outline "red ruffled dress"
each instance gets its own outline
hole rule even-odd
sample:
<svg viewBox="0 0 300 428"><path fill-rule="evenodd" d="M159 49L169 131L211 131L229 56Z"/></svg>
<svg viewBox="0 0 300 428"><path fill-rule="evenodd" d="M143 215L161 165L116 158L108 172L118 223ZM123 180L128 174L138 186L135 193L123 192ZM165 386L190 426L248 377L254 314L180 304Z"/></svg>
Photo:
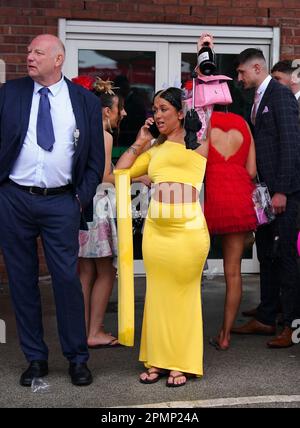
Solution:
<svg viewBox="0 0 300 428"><path fill-rule="evenodd" d="M245 121L241 116L231 113L213 112L211 119L211 128L218 128L226 132L233 129L240 131L243 136L243 142L237 151L227 159L209 142L209 150L206 173L205 184L205 198L204 211L208 227L211 234L222 234L255 230L257 225L252 196L254 188L251 178L245 167L248 156L251 140L251 136Z"/></svg>

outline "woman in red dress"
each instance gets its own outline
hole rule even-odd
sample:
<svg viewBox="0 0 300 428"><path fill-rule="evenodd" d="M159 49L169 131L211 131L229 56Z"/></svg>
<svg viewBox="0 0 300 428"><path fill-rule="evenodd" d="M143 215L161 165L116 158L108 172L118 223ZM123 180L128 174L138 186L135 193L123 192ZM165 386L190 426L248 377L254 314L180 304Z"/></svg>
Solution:
<svg viewBox="0 0 300 428"><path fill-rule="evenodd" d="M241 261L247 233L256 229L257 223L252 198L252 194L254 187L252 180L256 175L255 145L250 130L245 120L241 116L231 113L213 112L208 133L209 152L206 172L205 191L205 202L204 209L208 227L211 235L222 235L222 246L224 269L226 284L226 293L223 324L218 336L209 342L218 349L224 350L228 349L230 341L230 331L239 308L242 292Z"/></svg>

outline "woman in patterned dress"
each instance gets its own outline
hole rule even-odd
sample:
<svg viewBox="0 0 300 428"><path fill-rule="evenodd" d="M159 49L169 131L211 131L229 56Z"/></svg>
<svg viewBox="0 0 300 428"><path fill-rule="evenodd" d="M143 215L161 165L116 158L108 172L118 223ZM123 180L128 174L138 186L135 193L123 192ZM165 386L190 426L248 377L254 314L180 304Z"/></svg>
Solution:
<svg viewBox="0 0 300 428"><path fill-rule="evenodd" d="M112 130L118 128L120 122L126 114L122 98L113 91L112 82L98 78L88 88L100 98L102 106L102 115L106 158L103 181L98 187L93 202L93 221L88 223L88 230L80 230L79 237L80 246L79 255L79 271L84 295L87 338L89 348L112 347L118 345L118 340L110 333L104 331L104 318L109 298L111 294L116 273L117 239L115 216L115 206L114 177L112 171L112 149L113 143Z"/></svg>

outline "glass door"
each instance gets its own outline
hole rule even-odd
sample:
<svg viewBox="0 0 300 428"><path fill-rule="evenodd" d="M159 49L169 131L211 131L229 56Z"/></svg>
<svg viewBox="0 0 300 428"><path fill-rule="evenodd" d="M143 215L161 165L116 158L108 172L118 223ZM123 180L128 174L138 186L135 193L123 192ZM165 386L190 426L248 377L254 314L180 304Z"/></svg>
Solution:
<svg viewBox="0 0 300 428"><path fill-rule="evenodd" d="M190 74L196 65L197 59L197 47L196 43L169 43L169 55L170 59L169 70L169 83L180 82L190 78ZM215 51L217 55L217 62L219 74L226 74L231 77L235 77L234 63L234 59L240 52L249 47L262 49L268 65L269 61L269 45L253 45L249 46L242 44L215 44Z"/></svg>
<svg viewBox="0 0 300 428"><path fill-rule="evenodd" d="M217 55L217 67L219 74L223 74L230 77L234 80L229 84L233 100L233 103L230 105L229 110L246 117L251 109L254 94L252 90L248 91L243 90L237 82L234 62L236 55L249 46L242 45L232 45L220 44L215 46L215 50ZM197 57L196 44L185 43L170 43L169 48L169 85L174 86L183 86L186 81L191 79L191 74L196 65ZM211 239L211 247L208 259L209 270L218 273L223 273L223 268L221 244L221 240L219 236L213 236ZM249 245L245 251L242 263L242 273L254 273L259 271L259 264L257 258L256 247ZM261 49L265 56L267 63L269 62L269 47L262 45L256 46ZM200 199L203 200L203 194Z"/></svg>
<svg viewBox="0 0 300 428"><path fill-rule="evenodd" d="M105 80L112 80L119 89L124 98L127 115L121 123L119 133L113 151L113 157L115 161L125 149L134 142L137 133L147 117L151 114L151 104L156 88L160 88L168 83L168 44L157 42L152 43L146 42L136 42L80 40L71 40L66 42L67 56L64 69L64 73L70 78L79 75L87 75L98 76Z"/></svg>
<svg viewBox="0 0 300 428"><path fill-rule="evenodd" d="M153 42L91 41L73 40L66 43L67 58L64 73L70 78L80 75L98 76L105 80L112 80L124 97L124 105L127 115L121 123L119 131L114 143L113 154L113 164L122 153L133 143L140 128L144 123L146 118L152 114L152 99L157 88L168 85L168 43ZM141 245L142 241L141 222L138 217L134 222L133 232L134 236L134 246L135 274L144 274ZM145 187L136 182L133 189L135 198L140 193L145 194ZM139 215L139 205L133 214Z"/></svg>

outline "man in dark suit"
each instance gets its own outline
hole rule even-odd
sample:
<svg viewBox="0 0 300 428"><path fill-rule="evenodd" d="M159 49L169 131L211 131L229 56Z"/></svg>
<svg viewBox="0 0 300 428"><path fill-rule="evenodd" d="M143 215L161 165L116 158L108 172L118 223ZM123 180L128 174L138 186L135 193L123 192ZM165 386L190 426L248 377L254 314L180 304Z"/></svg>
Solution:
<svg viewBox="0 0 300 428"><path fill-rule="evenodd" d="M293 93L295 97L298 102L299 110L299 123L300 121L300 80L298 76L298 67L293 67L293 61L289 60L285 60L277 62L272 68L271 73L272 77L282 84L288 87Z"/></svg>
<svg viewBox="0 0 300 428"><path fill-rule="evenodd" d="M57 321L60 340L64 356L69 360L69 374L74 385L89 385L92 381L92 376L87 366L88 354L85 326L83 297L77 269L79 223L82 211L92 200L103 173L104 165L104 150L100 100L88 91L63 77L62 68L65 54L63 45L57 37L45 34L36 37L29 45L27 59L28 77L7 82L0 89L0 240L8 274L11 295L15 311L21 347L30 366L21 376L20 383L24 386L30 386L33 378L45 376L48 372L48 349L43 338L42 314L38 280L37 236L41 237L48 266L52 279L57 312Z"/></svg>
<svg viewBox="0 0 300 428"><path fill-rule="evenodd" d="M278 62L272 67L271 72L272 77L280 83L288 87L293 93L298 103L299 109L299 125L300 123L300 81L298 75L298 67L293 67L293 61L289 60L283 60ZM246 316L254 316L257 312L257 308L247 310L241 313ZM300 289L299 291L298 306L297 316L299 319L300 313ZM282 306L280 301L278 304L278 312L281 313L282 311ZM300 209L298 209L298 219L297 223L299 224L300 218ZM300 262L298 258L298 267L300 266ZM297 226L298 231L300 226Z"/></svg>
<svg viewBox="0 0 300 428"><path fill-rule="evenodd" d="M243 84L245 88L255 88L255 98L251 113L251 122L255 143L257 164L259 179L267 184L272 197L272 204L277 218L270 224L259 228L256 235L257 250L260 267L261 301L255 317L246 324L232 329L232 333L243 334L260 334L273 335L276 330L276 316L279 296L281 287L284 327L282 332L266 344L271 348L279 348L292 346L292 331L291 326L296 314L295 304L300 283L298 274L296 250L297 231L296 226L297 208L300 198L300 131L298 119L298 104L295 97L290 90L273 79L268 73L266 62L262 52L258 49L249 49L243 51L238 57L238 78Z"/></svg>
<svg viewBox="0 0 300 428"><path fill-rule="evenodd" d="M288 87L293 93L298 103L299 109L299 124L300 122L300 89L299 68L298 64L295 66L292 60L283 60L278 62L272 67L271 71L272 77L282 84ZM297 308L296 315L299 320L300 318L300 286L299 289L297 303ZM300 231L300 201L299 203L298 209L297 224L297 230ZM300 258L298 258L298 269L300 273Z"/></svg>

